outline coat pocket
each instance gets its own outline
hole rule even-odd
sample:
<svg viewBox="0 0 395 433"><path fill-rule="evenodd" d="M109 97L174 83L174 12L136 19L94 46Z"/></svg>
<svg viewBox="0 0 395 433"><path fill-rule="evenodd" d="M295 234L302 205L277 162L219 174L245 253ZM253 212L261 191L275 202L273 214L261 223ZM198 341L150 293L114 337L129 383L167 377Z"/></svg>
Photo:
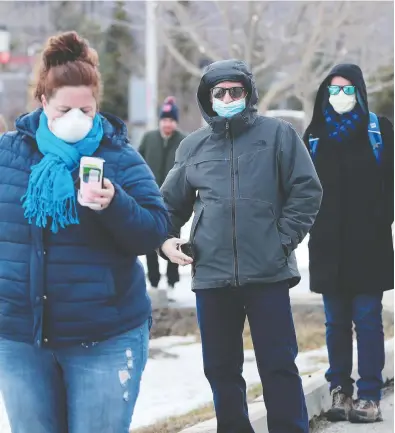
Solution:
<svg viewBox="0 0 395 433"><path fill-rule="evenodd" d="M271 203L251 200L241 200L237 202L236 224L238 261L240 277L243 277L247 279L268 278L276 276L281 268L287 265L287 257L284 251L281 239L281 234L278 230L276 219L274 215Z"/></svg>
<svg viewBox="0 0 395 433"><path fill-rule="evenodd" d="M196 272L196 261L198 257L197 256L196 248L194 244L195 238L199 223L201 220L203 214L204 206L202 205L195 214L192 224L191 228L190 237L190 242L192 246L194 253L194 260L191 266L192 277L194 277Z"/></svg>
<svg viewBox="0 0 395 433"><path fill-rule="evenodd" d="M238 173L237 180L239 195L241 199L262 200L270 200L273 195L273 191L277 176L277 161L274 150L272 146L267 147L265 141L259 143L259 149L253 152L245 153L239 156L237 160Z"/></svg>
<svg viewBox="0 0 395 433"><path fill-rule="evenodd" d="M271 211L273 216L274 221L276 221L276 228L279 240L280 243L285 256L287 258L291 255L292 251L292 238L279 230L277 222L277 218L274 212L273 207L271 207Z"/></svg>
<svg viewBox="0 0 395 433"><path fill-rule="evenodd" d="M203 215L204 205L202 205L195 214L192 222L190 236L190 242L193 244L198 226L202 216Z"/></svg>

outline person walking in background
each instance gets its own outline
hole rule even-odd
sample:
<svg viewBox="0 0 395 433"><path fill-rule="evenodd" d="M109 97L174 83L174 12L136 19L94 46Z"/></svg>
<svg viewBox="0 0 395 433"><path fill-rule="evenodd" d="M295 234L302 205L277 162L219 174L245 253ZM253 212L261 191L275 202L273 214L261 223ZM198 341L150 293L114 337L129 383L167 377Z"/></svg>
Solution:
<svg viewBox="0 0 395 433"><path fill-rule="evenodd" d="M179 111L174 97L166 97L160 113L159 129L147 132L143 137L140 146L138 150L145 160L151 169L160 187L174 164L176 150L181 142L186 136L178 130ZM161 277L159 266L159 258L157 252L153 251L147 255L148 278L152 288L157 288L159 284ZM169 261L167 264L167 280L168 286L171 290L179 280L178 265Z"/></svg>
<svg viewBox="0 0 395 433"><path fill-rule="evenodd" d="M49 39L43 53L34 94L43 107L20 117L16 123L16 131L0 136L0 162L2 173L0 180L0 378L0 389L13 433L128 433L143 373L148 357L149 330L151 322L151 305L146 289L144 273L137 256L145 254L161 245L167 236L168 216L160 191L151 172L141 156L128 144L126 125L116 117L99 113L101 80L99 75L97 54L76 32L68 32ZM80 206L76 199L80 159L83 155L105 159L103 186L93 190L92 200L101 206L101 211Z"/></svg>
<svg viewBox="0 0 395 433"><path fill-rule="evenodd" d="M326 374L334 401L327 417L334 421L348 419L353 422L372 422L381 420L380 403L384 362L384 339L382 319L382 302L383 292L394 288L394 261L391 226L393 219L394 193L394 171L393 126L389 120L369 112L366 86L361 69L357 65L341 64L333 69L318 90L312 120L304 135L304 140L310 151L324 190L322 206L310 234L309 248L310 254L310 282L312 291L323 294L326 318L326 336L330 367ZM358 399L353 403L352 355L353 351L352 323L356 330L358 349L358 365L360 378L357 383Z"/></svg>
<svg viewBox="0 0 395 433"><path fill-rule="evenodd" d="M319 209L322 189L310 157L302 141L290 124L278 119L259 116L256 111L258 96L253 76L244 63L236 60L214 62L206 68L198 89L198 103L207 125L185 138L176 153L175 165L168 175L161 189L171 220L170 238L161 247L162 252L173 262L181 265L192 264L193 274L193 289L196 295L197 313L201 336L205 374L212 388L219 433L250 433L254 431L249 420L246 396L246 384L242 376L243 362L243 331L246 315L249 322L268 415L269 433L309 433L309 424L302 384L295 361L298 350L290 303L289 289L300 282L294 251L307 234ZM192 258L181 251L185 242L179 238L182 227L195 211L191 230L189 247Z"/></svg>
<svg viewBox="0 0 395 433"><path fill-rule="evenodd" d="M7 123L4 117L5 116L0 115L0 135L5 134L7 131L8 133L8 128Z"/></svg>

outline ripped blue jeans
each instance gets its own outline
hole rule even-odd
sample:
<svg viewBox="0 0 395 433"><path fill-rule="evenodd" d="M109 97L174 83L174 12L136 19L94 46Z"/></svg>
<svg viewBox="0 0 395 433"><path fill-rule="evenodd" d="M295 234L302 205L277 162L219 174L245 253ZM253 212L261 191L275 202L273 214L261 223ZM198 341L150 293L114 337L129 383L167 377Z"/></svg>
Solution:
<svg viewBox="0 0 395 433"><path fill-rule="evenodd" d="M0 393L3 397L12 433L128 433L135 405L139 392L141 379L148 357L149 331L149 320L143 325L123 334L91 346L75 346L53 350L47 349L39 349L31 345L0 338Z"/></svg>

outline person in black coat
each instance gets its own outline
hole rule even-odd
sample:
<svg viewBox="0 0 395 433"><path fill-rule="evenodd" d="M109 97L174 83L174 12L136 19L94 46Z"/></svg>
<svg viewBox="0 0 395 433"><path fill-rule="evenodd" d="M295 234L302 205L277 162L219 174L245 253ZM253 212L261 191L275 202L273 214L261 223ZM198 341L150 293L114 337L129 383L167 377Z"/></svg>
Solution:
<svg viewBox="0 0 395 433"><path fill-rule="evenodd" d="M333 405L327 416L333 421L347 419L353 422L373 422L381 419L380 402L382 384L382 370L384 366L384 338L382 322L382 292L393 289L394 259L391 226L393 222L394 190L393 180L394 166L394 127L388 119L379 116L378 121L382 139L382 146L376 158L368 130L376 127L370 120L366 87L361 69L357 65L341 64L333 69L318 90L312 120L305 133L304 140L310 151L324 191L322 205L310 235L309 247L310 257L310 283L312 292L323 294L326 317L326 335L330 367L326 375L333 398ZM357 383L359 399L353 403L352 356L352 325L354 321L358 346L358 361L360 378Z"/></svg>

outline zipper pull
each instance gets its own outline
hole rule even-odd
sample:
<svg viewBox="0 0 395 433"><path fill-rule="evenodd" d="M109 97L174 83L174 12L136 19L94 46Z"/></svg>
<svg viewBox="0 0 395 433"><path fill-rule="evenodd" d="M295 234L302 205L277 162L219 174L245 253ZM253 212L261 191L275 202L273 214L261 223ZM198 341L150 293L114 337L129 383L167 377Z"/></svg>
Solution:
<svg viewBox="0 0 395 433"><path fill-rule="evenodd" d="M229 138L229 121L226 121L226 138Z"/></svg>

